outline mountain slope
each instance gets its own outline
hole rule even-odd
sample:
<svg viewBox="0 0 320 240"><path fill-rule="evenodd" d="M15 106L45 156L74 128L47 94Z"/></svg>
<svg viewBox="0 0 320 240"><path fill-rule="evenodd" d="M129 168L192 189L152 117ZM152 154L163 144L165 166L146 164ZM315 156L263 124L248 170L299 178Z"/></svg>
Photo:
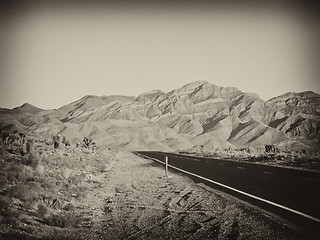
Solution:
<svg viewBox="0 0 320 240"><path fill-rule="evenodd" d="M294 147L299 140L303 145L318 146L320 133L319 95L311 92L285 94L265 102L256 95L242 92L236 88L215 86L206 81L197 81L166 93L159 90L153 90L142 94L137 97L115 96L95 96L89 95L55 110L42 110L28 104L12 110L1 109L0 114L0 129L17 128L35 136L49 138L57 134L63 135L73 143L80 141L85 137L89 137L93 139L101 146L134 150L141 149L163 150L182 149L198 146L210 148L217 148L242 147L246 146L257 147L267 144L279 144L285 142L290 148L290 141Z"/></svg>
<svg viewBox="0 0 320 240"><path fill-rule="evenodd" d="M311 91L305 91L307 92L295 93L290 92L271 99L267 101L269 103L276 107L279 110L289 115L297 115L299 114L305 117L314 118L319 118L320 116L320 95Z"/></svg>
<svg viewBox="0 0 320 240"><path fill-rule="evenodd" d="M287 93L269 100L268 103L273 105L273 106L287 115L287 117L278 122L274 123L274 127L284 132L288 135L292 137L300 139L315 140L320 143L320 95L315 93L311 91L296 93Z"/></svg>

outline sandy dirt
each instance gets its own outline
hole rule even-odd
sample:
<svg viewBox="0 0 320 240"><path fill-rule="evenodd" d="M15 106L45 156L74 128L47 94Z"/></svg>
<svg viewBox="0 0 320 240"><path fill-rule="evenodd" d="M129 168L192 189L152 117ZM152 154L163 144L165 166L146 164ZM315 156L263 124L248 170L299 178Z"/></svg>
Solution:
<svg viewBox="0 0 320 240"><path fill-rule="evenodd" d="M48 178L57 170L64 176L57 188L51 187L52 193L50 193L56 201L44 201L44 196L49 196L43 191L41 197L31 206L26 207L26 202L14 196L10 205L10 217L4 214L1 218L0 239L7 239L308 239L305 233L281 219L226 194L194 182L184 175L170 171L169 178L166 178L163 166L150 160L139 157L129 152L108 151L97 154L86 153L87 160L75 156L84 154L72 151L73 155L53 153L70 160L69 165L63 165L64 169L56 169L59 167L45 167L49 173L42 175ZM39 215L39 210L44 204L49 211ZM54 207L52 202L62 202L61 207ZM72 204L75 208L66 210L66 204ZM65 217L61 219L52 218L58 214ZM82 176L73 182L74 176ZM30 191L37 191L36 186ZM63 184L69 182L68 188ZM72 186L77 186L77 192Z"/></svg>

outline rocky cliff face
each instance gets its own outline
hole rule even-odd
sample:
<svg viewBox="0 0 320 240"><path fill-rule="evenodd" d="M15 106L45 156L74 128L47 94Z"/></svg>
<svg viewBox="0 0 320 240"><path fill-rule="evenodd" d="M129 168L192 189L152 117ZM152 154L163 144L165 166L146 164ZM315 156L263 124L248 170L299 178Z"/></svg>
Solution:
<svg viewBox="0 0 320 240"><path fill-rule="evenodd" d="M250 146L255 147L267 144L275 144L299 140L305 147L318 145L320 133L320 123L319 95L312 92L308 92L296 94L292 93L282 95L265 102L256 95L242 92L235 88L226 88L217 86L204 81L198 81L166 93L159 90L154 90L142 94L137 97L113 96L86 96L72 103L55 110L36 110L28 105L25 111L5 110L0 111L0 126L4 128L12 124L31 134L48 138L58 133L65 136L73 142L79 141L84 137L92 137L99 145L117 148L167 150L188 148L202 145L209 148L221 148Z"/></svg>

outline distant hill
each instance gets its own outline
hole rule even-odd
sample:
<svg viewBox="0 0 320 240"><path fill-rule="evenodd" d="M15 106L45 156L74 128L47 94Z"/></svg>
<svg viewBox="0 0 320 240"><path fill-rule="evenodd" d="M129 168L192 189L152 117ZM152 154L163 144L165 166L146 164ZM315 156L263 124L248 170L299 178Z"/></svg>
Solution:
<svg viewBox="0 0 320 240"><path fill-rule="evenodd" d="M288 148L312 148L319 147L320 133L320 95L312 92L294 93L289 93L264 101L255 94L242 92L236 88L228 87L220 87L205 81L197 81L166 93L159 90L153 90L142 94L137 97L117 96L96 96L88 95L74 102L55 110L42 110L29 104L10 110L0 110L0 129L4 129L9 126L17 128L35 136L50 138L57 134L63 135L72 142L80 141L85 137L93 138L100 146L133 150L143 149L156 150L179 150L201 145L206 148L231 148L248 146L257 147L267 144L274 144Z"/></svg>

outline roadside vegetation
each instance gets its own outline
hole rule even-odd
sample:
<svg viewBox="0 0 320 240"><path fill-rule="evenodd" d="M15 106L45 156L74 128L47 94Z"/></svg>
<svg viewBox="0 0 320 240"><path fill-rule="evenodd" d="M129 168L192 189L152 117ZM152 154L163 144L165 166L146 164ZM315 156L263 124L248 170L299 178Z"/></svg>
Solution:
<svg viewBox="0 0 320 240"><path fill-rule="evenodd" d="M281 149L274 145L269 144L264 146L256 148L249 147L241 148L227 148L223 149L219 148L212 148L210 149L202 147L195 147L181 151L179 153L199 156L212 158L216 158L228 160L248 162L271 165L274 165L300 168L320 171L320 151L314 149L306 150L298 150L294 151L287 149Z"/></svg>
<svg viewBox="0 0 320 240"><path fill-rule="evenodd" d="M0 231L0 239L14 239L43 238L42 234L48 234L50 227L58 229L77 229L82 228L84 224L88 226L90 221L90 216L87 215L83 206L83 201L87 201L87 194L94 188L98 188L99 182L92 180L98 176L104 178L114 156L110 151L102 154L95 145L91 144L91 146L86 138L83 144L78 144L78 147L72 146L65 138L61 139L57 136L53 136L53 140L28 138L25 136L21 137L17 131L2 138L0 142L0 207L0 222L1 226ZM37 231L39 226L43 226L43 233Z"/></svg>

